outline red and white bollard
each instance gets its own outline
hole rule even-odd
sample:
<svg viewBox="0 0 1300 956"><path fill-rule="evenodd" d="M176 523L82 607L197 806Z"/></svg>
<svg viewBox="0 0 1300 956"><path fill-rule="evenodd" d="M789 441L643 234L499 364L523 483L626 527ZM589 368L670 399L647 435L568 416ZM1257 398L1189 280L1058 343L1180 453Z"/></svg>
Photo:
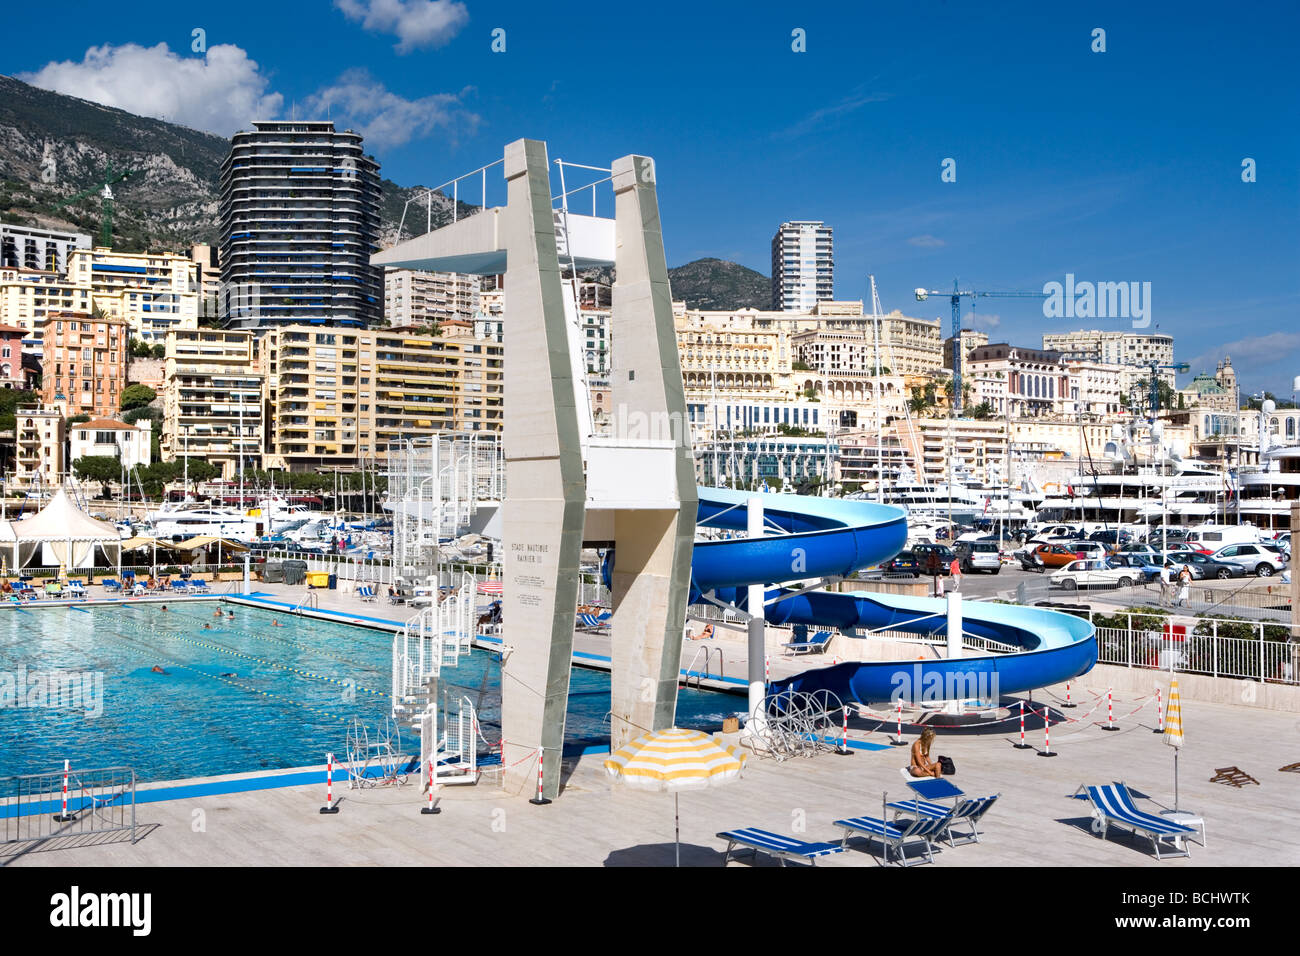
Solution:
<svg viewBox="0 0 1300 956"><path fill-rule="evenodd" d="M901 746L906 744L903 738L901 729L902 725L902 710L903 708L901 695L898 700L897 717L897 731L896 738L890 742L891 746Z"/></svg>
<svg viewBox="0 0 1300 956"><path fill-rule="evenodd" d="M770 687L770 656L765 656L765 686Z"/></svg>
<svg viewBox="0 0 1300 956"><path fill-rule="evenodd" d="M336 814L340 811L338 805L334 802L332 794L332 776L334 757L333 752L327 754L327 799L326 806L320 808L319 813L324 814Z"/></svg>
<svg viewBox="0 0 1300 956"><path fill-rule="evenodd" d="M1107 694L1107 725L1101 729L1108 731L1116 731L1121 729L1114 725L1113 718L1113 689L1108 687Z"/></svg>
<svg viewBox="0 0 1300 956"><path fill-rule="evenodd" d="M532 804L537 805L545 805L551 803L552 801L544 797L543 788L544 747L539 746L538 751L538 763L537 792L536 797L528 801Z"/></svg>
<svg viewBox="0 0 1300 956"><path fill-rule="evenodd" d="M62 781L62 798L61 813L52 818L57 822L67 822L71 821L75 818L68 813L68 791L70 771L70 760L65 759L65 764Z"/></svg>
<svg viewBox="0 0 1300 956"><path fill-rule="evenodd" d="M1161 688L1157 685L1156 691L1157 727L1154 732L1161 735L1164 731L1164 723Z"/></svg>
<svg viewBox="0 0 1300 956"><path fill-rule="evenodd" d="M1020 700L1019 706L1020 741L1014 745L1015 749L1032 749L1032 747L1026 743L1025 734L1024 700Z"/></svg>
<svg viewBox="0 0 1300 956"><path fill-rule="evenodd" d="M848 747L847 742L848 726L849 708L847 705L843 707L842 728L842 736L840 748L837 752L842 755L851 755L852 751Z"/></svg>
<svg viewBox="0 0 1300 956"><path fill-rule="evenodd" d="M431 755L428 764L428 789L427 806L421 809L421 815L433 815L441 813L441 808L435 806L435 757Z"/></svg>
<svg viewBox="0 0 1300 956"><path fill-rule="evenodd" d="M1071 686L1068 681L1066 685L1065 701L1062 707L1067 708L1073 708L1077 706L1071 699Z"/></svg>
<svg viewBox="0 0 1300 956"><path fill-rule="evenodd" d="M1046 757L1053 757L1057 755L1051 750L1050 743L1050 735L1049 731L1050 725L1050 712L1045 704L1043 713L1044 723L1044 750L1039 752L1039 756Z"/></svg>

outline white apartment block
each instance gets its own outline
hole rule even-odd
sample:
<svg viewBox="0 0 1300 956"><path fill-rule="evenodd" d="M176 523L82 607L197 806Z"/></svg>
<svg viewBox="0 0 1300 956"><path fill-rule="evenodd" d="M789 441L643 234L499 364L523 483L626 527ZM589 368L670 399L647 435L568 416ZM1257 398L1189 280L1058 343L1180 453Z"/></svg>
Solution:
<svg viewBox="0 0 1300 956"><path fill-rule="evenodd" d="M92 289L88 286L76 286L58 273L20 268L0 268L0 324L23 328L22 350L27 354L42 356L44 321L50 312L73 312L90 313L92 309Z"/></svg>
<svg viewBox="0 0 1300 956"><path fill-rule="evenodd" d="M432 272L404 269L388 269L384 275L384 319L390 327L400 327L437 324L452 319L473 319L479 310L479 276L455 273Z"/></svg>
<svg viewBox="0 0 1300 956"><path fill-rule="evenodd" d="M1173 364L1174 358L1174 336L1161 334L1143 334L1119 331L1080 330L1071 332L1044 334L1042 338L1044 350L1061 352L1066 359L1097 362L1126 366L1121 384L1125 394L1138 382L1147 379L1149 372L1149 362L1154 361L1159 365ZM1158 374L1173 387L1175 383L1173 369L1161 369Z"/></svg>
<svg viewBox="0 0 1300 956"><path fill-rule="evenodd" d="M60 409L48 408L20 408L16 409L16 445L13 481L19 487L29 487L38 484L48 487L57 487L64 472L64 415Z"/></svg>
<svg viewBox="0 0 1300 956"><path fill-rule="evenodd" d="M109 317L124 320L127 324L132 338L138 338L150 344L164 344L168 331L197 329L200 291L195 262L188 257L169 253L121 253L98 247L91 250L74 250L69 257L68 280L74 287L91 289L93 303Z"/></svg>
<svg viewBox="0 0 1300 956"><path fill-rule="evenodd" d="M172 331L166 338L164 415L160 449L162 460L171 461L188 456L204 459L222 469L222 478L237 478L241 460L245 470L261 466L263 439L263 373L258 363L257 341L250 331L204 329Z"/></svg>
<svg viewBox="0 0 1300 956"><path fill-rule="evenodd" d="M1127 394L1123 387L1125 368L1120 365L1089 361L1070 360L1066 362L1069 376L1069 401L1064 410L1066 415L1103 416L1117 416L1123 409L1120 397Z"/></svg>
<svg viewBox="0 0 1300 956"><path fill-rule="evenodd" d="M820 221L792 221L781 224L771 242L772 264L772 310L808 312L820 301L834 299L834 263L832 229Z"/></svg>
<svg viewBox="0 0 1300 956"><path fill-rule="evenodd" d="M0 267L50 272L63 272L67 269L69 253L75 249L90 249L92 238L88 235L6 223L0 223Z"/></svg>

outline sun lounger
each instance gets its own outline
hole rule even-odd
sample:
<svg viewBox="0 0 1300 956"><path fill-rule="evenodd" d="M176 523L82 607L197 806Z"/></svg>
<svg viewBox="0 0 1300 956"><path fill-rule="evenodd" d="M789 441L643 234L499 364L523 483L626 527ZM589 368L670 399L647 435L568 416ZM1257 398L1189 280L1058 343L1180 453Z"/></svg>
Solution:
<svg viewBox="0 0 1300 956"><path fill-rule="evenodd" d="M1110 825L1126 826L1135 834L1143 834L1151 838L1157 859L1163 859L1160 846L1165 845L1167 856L1191 856L1184 837L1197 833L1194 828L1175 823L1161 817L1138 810L1134 805L1126 786L1120 782L1104 786L1089 786L1084 788L1094 808L1094 829L1104 841Z"/></svg>
<svg viewBox="0 0 1300 956"><path fill-rule="evenodd" d="M769 831L755 828L746 828L718 833L717 838L729 841L723 863L724 867L729 862L731 854L736 847L746 847L753 850L755 859L760 852L775 857L783 867L787 860L808 863L815 866L815 858L841 852L845 847L829 843L809 843Z"/></svg>
<svg viewBox="0 0 1300 956"><path fill-rule="evenodd" d="M599 615L584 612L577 615L577 623L580 628L591 631L602 631L609 629L609 623L610 615Z"/></svg>
<svg viewBox="0 0 1300 956"><path fill-rule="evenodd" d="M909 840L920 840L924 842L926 853L925 862L933 863L933 841L937 839L947 830L953 819L955 811L947 808L941 816L935 817L919 815L909 820L897 820L892 822L879 818L863 816L834 821L834 825L845 830L841 845L846 846L849 839L856 834L879 840L883 844L885 864L890 863L890 849L896 851L898 865L908 866L923 862L919 856L909 862L904 847Z"/></svg>
<svg viewBox="0 0 1300 956"><path fill-rule="evenodd" d="M960 798L953 807L931 801L915 799L893 803L888 806L898 812L935 819L951 814L952 818L944 834L951 847L979 841L978 823L1001 794L995 794L989 796L973 798ZM971 831L956 839L952 832L952 826L963 823L970 823Z"/></svg>
<svg viewBox="0 0 1300 956"><path fill-rule="evenodd" d="M210 593L210 588L205 580L196 578L189 581L189 588L192 592L201 593Z"/></svg>
<svg viewBox="0 0 1300 956"><path fill-rule="evenodd" d="M807 641L794 642L782 645L786 649L790 650L792 654L799 655L817 653L824 653L829 645L832 635L831 631L823 630L817 632Z"/></svg>
<svg viewBox="0 0 1300 956"><path fill-rule="evenodd" d="M84 600L86 596L86 591L83 583L79 580L71 580L65 590L66 596L77 599Z"/></svg>
<svg viewBox="0 0 1300 956"><path fill-rule="evenodd" d="M364 585L358 589L357 594L363 602L372 602L376 601L376 593L374 588L368 585Z"/></svg>
<svg viewBox="0 0 1300 956"><path fill-rule="evenodd" d="M122 589L122 584L114 578L106 578L101 580L101 586L107 591L120 592Z"/></svg>

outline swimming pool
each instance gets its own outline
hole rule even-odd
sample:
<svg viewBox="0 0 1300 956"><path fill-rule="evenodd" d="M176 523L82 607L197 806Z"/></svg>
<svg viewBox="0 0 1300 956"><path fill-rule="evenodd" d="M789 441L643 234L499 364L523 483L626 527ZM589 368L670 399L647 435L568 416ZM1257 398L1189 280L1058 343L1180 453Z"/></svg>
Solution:
<svg viewBox="0 0 1300 956"><path fill-rule="evenodd" d="M133 604L23 609L0 614L0 776L53 771L69 758L76 767L130 765L144 782L321 764L327 751L343 755L347 730L355 717L375 732L390 713L391 633L215 602L172 604ZM500 673L495 654L478 650L443 672L441 687L451 705L464 695L477 706L485 738L494 744L500 737ZM565 747L608 744L609 673L578 667L572 672ZM742 697L684 688L679 694L678 725L712 731L745 704ZM413 732L403 746L409 753L418 747ZM216 617L218 607L236 617ZM75 685L65 678L87 675Z"/></svg>

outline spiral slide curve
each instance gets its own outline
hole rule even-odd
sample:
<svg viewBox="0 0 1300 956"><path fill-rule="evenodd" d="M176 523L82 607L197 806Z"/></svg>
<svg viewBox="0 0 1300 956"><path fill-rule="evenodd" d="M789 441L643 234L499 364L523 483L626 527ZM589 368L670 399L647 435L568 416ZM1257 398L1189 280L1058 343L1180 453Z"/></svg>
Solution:
<svg viewBox="0 0 1300 956"><path fill-rule="evenodd" d="M747 522L746 501L752 497L762 498L768 534L761 538L695 542L692 563L692 604L705 592L744 609L749 585L848 574L891 558L905 546L907 534L905 511L873 502L700 488L697 524L702 527L745 530ZM1087 620L1045 609L979 602L963 602L963 629L968 633L1022 649L1016 653L966 656L953 660L849 662L813 669L773 684L772 692L832 690L840 699L865 703L930 699L934 688L989 686L1000 694L1018 693L1066 681L1089 671L1097 661L1096 631ZM799 592L777 588L767 589L765 615L771 623L905 631L916 633L944 633L947 624L945 599L874 593Z"/></svg>

